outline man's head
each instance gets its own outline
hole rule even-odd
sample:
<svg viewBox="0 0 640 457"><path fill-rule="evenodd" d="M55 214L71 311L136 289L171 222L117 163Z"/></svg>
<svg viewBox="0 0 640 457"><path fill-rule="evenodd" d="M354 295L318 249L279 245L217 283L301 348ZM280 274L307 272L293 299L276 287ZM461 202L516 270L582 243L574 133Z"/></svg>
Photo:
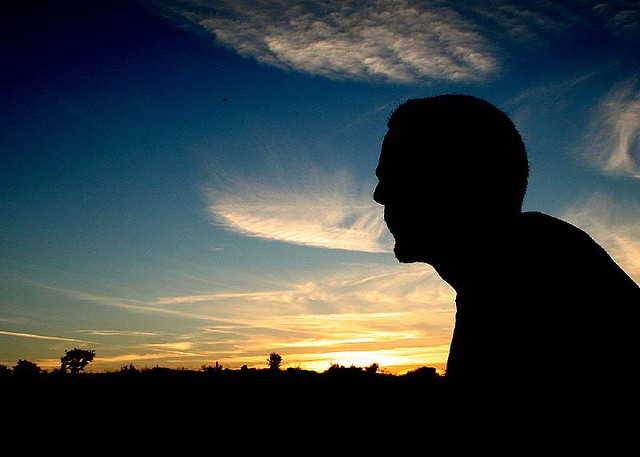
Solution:
<svg viewBox="0 0 640 457"><path fill-rule="evenodd" d="M456 249L465 248L497 225L516 218L520 213L528 179L528 164L524 145L514 125L506 115L491 104L474 97L459 95L445 95L436 97L409 100L394 111L389 120L376 173L379 182L374 193L374 199L385 207L385 220L396 241L396 257L403 262L424 261L428 263Z"/></svg>

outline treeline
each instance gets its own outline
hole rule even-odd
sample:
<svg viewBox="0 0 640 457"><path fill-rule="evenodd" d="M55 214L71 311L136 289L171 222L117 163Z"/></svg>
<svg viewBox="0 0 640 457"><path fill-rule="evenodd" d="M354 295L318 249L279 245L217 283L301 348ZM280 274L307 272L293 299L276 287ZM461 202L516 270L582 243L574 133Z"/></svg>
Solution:
<svg viewBox="0 0 640 457"><path fill-rule="evenodd" d="M319 372L297 368L249 368L229 369L219 364L198 369L180 369L157 367L137 369L133 364L111 372L88 372L72 374L58 369L48 372L43 370L19 371L3 368L0 377L0 390L11 394L8 400L16 405L14 410L26 411L30 409L58 411L61 404L74 405L80 411L100 412L101 415L120 418L121 409L149 418L169 414L197 414L201 411L224 411L224 415L241 415L245 420L261 418L268 420L270 412L280 417L285 413L289 420L294 420L293 415L309 416L341 414L343 408L345 413L361 415L369 411L378 413L381 409L396 410L401 404L405 409L420 402L431 407L444 400L445 380L433 367L424 367L399 375L381 372L376 364L366 367L332 365L325 371ZM135 416L127 416L125 420L130 420Z"/></svg>
<svg viewBox="0 0 640 457"><path fill-rule="evenodd" d="M326 371L320 373L299 368L282 369L282 357L276 352L271 353L266 361L267 369L249 368L246 364L239 369L226 368L216 360L215 365L203 365L199 371L185 368L166 368L158 367L138 369L132 364L123 366L119 371L98 373L81 373L94 360L95 351L75 348L71 350L65 350L65 354L61 359L60 368L48 372L33 362L21 358L13 368L0 364L0 381L14 380L19 381L33 381L40 380L65 381L82 379L86 382L90 379L107 379L117 381L129 381L137 379L183 379L194 380L198 379L213 380L231 379L235 381L243 379L253 379L265 381L274 380L285 383L288 379L305 380L336 380L343 381L350 380L384 382L392 382L399 379L416 380L423 382L436 382L440 377L433 367L423 367L412 370L400 376L382 372L378 364L374 363L367 367L345 366L333 363ZM83 378L76 378L80 373Z"/></svg>
<svg viewBox="0 0 640 457"><path fill-rule="evenodd" d="M227 368L219 364L203 366L199 369L153 367L139 369L132 364L122 367L119 371L83 372L76 363L73 371L63 367L50 371L42 370L33 362L21 360L12 368L0 365L0 383L4 388L27 389L32 393L44 395L58 393L92 395L121 395L145 397L170 394L186 397L195 395L212 396L224 401L235 398L268 397L278 395L282 398L291 398L297 395L311 395L317 398L327 395L346 395L354 397L373 393L402 393L415 388L422 389L428 388L436 389L444 383L445 378L439 375L433 367L422 367L400 375L391 374L380 370L377 363L367 367L345 366L334 364L323 372L294 368L281 369L281 358L276 354L271 354L267 368L251 368L246 365L240 368Z"/></svg>
<svg viewBox="0 0 640 457"><path fill-rule="evenodd" d="M293 440L303 437L307 447L316 443L317 438L347 433L406 421L413 423L414 412L419 412L421 428L426 414L431 418L447 404L446 384L433 367L424 367L399 375L382 372L376 366L362 367L333 365L323 372L294 368L225 368L221 364L193 369L155 367L138 369L132 364L110 372L82 372L74 374L60 370L15 373L5 367L0 382L5 418L12 418L12 426L31 431L36 427L60 431L61 437L76 433L82 438L110 430L119 430L113 440L139 440L146 427L149 438L159 443L174 436L177 429L189 436L199 429L199 436L215 436L219 442L240 434L244 440L236 441L241 446L262 434ZM378 434L374 433L368 440L376 441Z"/></svg>
<svg viewBox="0 0 640 457"><path fill-rule="evenodd" d="M137 380L204 380L208 381L228 379L234 381L245 380L268 381L273 380L277 381L298 380L354 381L393 382L404 380L426 382L436 382L442 378L433 367L421 367L400 375L393 374L379 370L379 365L375 363L367 367L347 366L332 364L327 370L320 372L298 368L289 368L283 369L278 365L271 365L266 368L256 368L245 365L237 369L225 367L217 362L213 365L204 365L198 370L186 368L168 368L159 366L138 368L131 364L123 366L118 371L84 372L76 366L72 371L64 367L48 371L39 367L36 363L21 359L13 368L0 364L0 382L10 380L27 382L32 381L84 382L108 380L127 382Z"/></svg>

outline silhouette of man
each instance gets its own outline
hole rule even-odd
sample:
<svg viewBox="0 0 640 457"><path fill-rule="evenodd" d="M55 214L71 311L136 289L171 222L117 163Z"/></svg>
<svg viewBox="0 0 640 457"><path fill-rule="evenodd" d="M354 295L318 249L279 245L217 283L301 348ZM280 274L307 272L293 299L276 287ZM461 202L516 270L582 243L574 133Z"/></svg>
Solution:
<svg viewBox="0 0 640 457"><path fill-rule="evenodd" d="M525 147L517 130L508 117L494 106L478 98L460 95L444 95L435 97L409 100L394 111L389 120L376 172L379 181L373 199L384 206L384 219L395 240L395 256L401 262L426 262L456 290L456 317L445 375L452 385L464 388L507 387L514 391L581 395L587 390L612 388L612 380L628 379L637 356L634 315L640 302L640 289L597 243L581 230L565 222L538 212L521 212L529 171Z"/></svg>

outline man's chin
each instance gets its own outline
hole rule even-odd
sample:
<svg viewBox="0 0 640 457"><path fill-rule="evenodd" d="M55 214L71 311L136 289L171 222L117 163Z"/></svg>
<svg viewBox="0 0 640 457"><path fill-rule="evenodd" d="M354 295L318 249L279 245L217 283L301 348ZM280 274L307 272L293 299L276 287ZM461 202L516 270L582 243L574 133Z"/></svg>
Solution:
<svg viewBox="0 0 640 457"><path fill-rule="evenodd" d="M394 246L394 254L397 260L401 263L424 263L432 265L436 258L432 249L429 250L416 248L416 244L412 243L408 245L405 243L400 243L396 242Z"/></svg>

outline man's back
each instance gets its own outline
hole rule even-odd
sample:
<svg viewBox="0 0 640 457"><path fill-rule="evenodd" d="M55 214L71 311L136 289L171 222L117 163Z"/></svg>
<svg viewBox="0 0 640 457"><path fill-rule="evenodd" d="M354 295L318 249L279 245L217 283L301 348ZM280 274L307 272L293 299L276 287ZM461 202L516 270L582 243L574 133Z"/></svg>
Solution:
<svg viewBox="0 0 640 457"><path fill-rule="evenodd" d="M448 375L453 382L466 380L467 385L487 380L492 383L497 379L509 386L529 389L541 387L563 389L596 388L627 377L637 346L633 333L632 314L640 303L640 289L597 243L581 230L567 223L543 214L534 212L522 214L508 246L508 252L487 260L486 270L492 272L490 277L484 276L485 287L458 293L456 323L447 370Z"/></svg>

